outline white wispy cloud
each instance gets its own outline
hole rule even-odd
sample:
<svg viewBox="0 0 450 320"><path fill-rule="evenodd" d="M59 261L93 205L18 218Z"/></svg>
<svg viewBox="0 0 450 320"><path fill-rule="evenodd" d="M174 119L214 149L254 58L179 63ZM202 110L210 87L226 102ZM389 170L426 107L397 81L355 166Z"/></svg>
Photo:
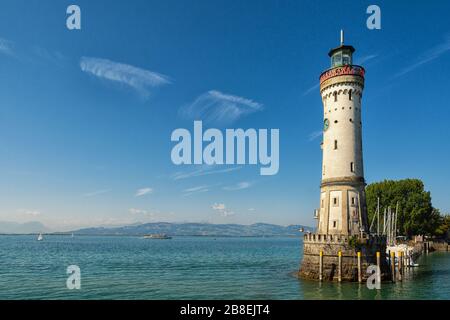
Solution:
<svg viewBox="0 0 450 320"><path fill-rule="evenodd" d="M374 59L379 55L377 54L368 54L370 55L363 56L355 60L355 64L358 65L362 65L369 62L369 61Z"/></svg>
<svg viewBox="0 0 450 320"><path fill-rule="evenodd" d="M253 212L257 211L256 210L255 208L248 208L248 211Z"/></svg>
<svg viewBox="0 0 450 320"><path fill-rule="evenodd" d="M263 105L250 99L230 94L226 94L216 90L211 90L197 97L195 101L190 104L180 108L179 113L182 117L192 120L201 120L208 124L225 125L232 123L243 116L262 110Z"/></svg>
<svg viewBox="0 0 450 320"><path fill-rule="evenodd" d="M128 212L135 215L140 214L146 214L147 212L146 210L134 208L131 208L127 211L130 211Z"/></svg>
<svg viewBox="0 0 450 320"><path fill-rule="evenodd" d="M198 193L208 192L209 190L209 186L203 185L201 186L193 187L185 189L181 192L183 192L183 196L188 196L193 194Z"/></svg>
<svg viewBox="0 0 450 320"><path fill-rule="evenodd" d="M309 94L314 91L316 91L319 87L320 83L316 83L316 84L312 86L303 92L303 96L305 96Z"/></svg>
<svg viewBox="0 0 450 320"><path fill-rule="evenodd" d="M36 58L42 61L43 61L61 66L66 62L68 61L68 59L65 55L58 51L50 51L45 48L37 46L32 47L32 52Z"/></svg>
<svg viewBox="0 0 450 320"><path fill-rule="evenodd" d="M246 189L251 187L252 185L252 183L247 181L243 181L236 184L237 185L223 187L224 190L229 191L233 191Z"/></svg>
<svg viewBox="0 0 450 320"><path fill-rule="evenodd" d="M198 168L194 170L187 172L177 172L172 175L171 178L173 180L187 179L188 178L208 175L215 174L231 172L243 168L240 166L236 167L232 167L220 169L217 169L217 166L213 165L203 165Z"/></svg>
<svg viewBox="0 0 450 320"><path fill-rule="evenodd" d="M142 69L137 67L100 58L88 57L82 57L80 61L80 67L82 71L93 75L100 78L120 83L129 86L137 91L145 97L149 96L150 92L150 89L171 83L171 82L168 76L148 70Z"/></svg>
<svg viewBox="0 0 450 320"><path fill-rule="evenodd" d="M227 217L231 216L235 214L233 211L227 209L224 203L214 203L211 207L212 209L216 211L223 217Z"/></svg>
<svg viewBox="0 0 450 320"><path fill-rule="evenodd" d="M14 55L13 46L13 42L2 38L0 38L0 53L7 55L12 56Z"/></svg>
<svg viewBox="0 0 450 320"><path fill-rule="evenodd" d="M129 213L135 216L140 216L148 218L152 218L151 219L155 217L155 213L151 211L143 209L133 208L128 209L128 211Z"/></svg>
<svg viewBox="0 0 450 320"><path fill-rule="evenodd" d="M18 212L25 215L35 217L41 215L41 212L36 210L23 209L19 209Z"/></svg>
<svg viewBox="0 0 450 320"><path fill-rule="evenodd" d="M423 65L428 63L440 57L449 51L450 51L450 34L447 34L445 37L443 42L437 45L426 51L417 58L416 61L402 69L401 71L394 75L394 79L395 78L402 76L418 68Z"/></svg>
<svg viewBox="0 0 450 320"><path fill-rule="evenodd" d="M110 189L101 189L103 190L97 190L92 192L86 193L82 196L87 197L91 197L107 193L111 191Z"/></svg>
<svg viewBox="0 0 450 320"><path fill-rule="evenodd" d="M149 194L153 192L153 189L148 187L144 188L142 188L137 190L135 194L135 197L138 197L143 196L147 194Z"/></svg>
<svg viewBox="0 0 450 320"><path fill-rule="evenodd" d="M318 130L313 132L308 135L308 140L311 141L312 141L322 136L323 132L322 130Z"/></svg>
<svg viewBox="0 0 450 320"><path fill-rule="evenodd" d="M215 203L212 205L212 209L215 210L225 210L226 207L225 204L221 203Z"/></svg>

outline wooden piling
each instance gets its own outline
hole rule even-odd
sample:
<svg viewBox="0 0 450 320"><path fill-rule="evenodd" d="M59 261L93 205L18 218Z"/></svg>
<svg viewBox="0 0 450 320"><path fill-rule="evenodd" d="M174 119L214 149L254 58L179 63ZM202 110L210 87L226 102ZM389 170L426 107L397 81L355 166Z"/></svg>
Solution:
<svg viewBox="0 0 450 320"><path fill-rule="evenodd" d="M399 251L398 254L398 277L399 281L402 281L403 269L402 271L403 265L402 261L403 259L402 251Z"/></svg>
<svg viewBox="0 0 450 320"><path fill-rule="evenodd" d="M390 261L392 277L392 282L395 282L396 279L395 274L395 252L390 252Z"/></svg>
<svg viewBox="0 0 450 320"><path fill-rule="evenodd" d="M342 253L340 250L338 253L338 282L341 282L342 280Z"/></svg>
<svg viewBox="0 0 450 320"><path fill-rule="evenodd" d="M381 283L381 256L379 251L377 251L376 254L377 268L378 266L377 275L377 282L380 283Z"/></svg>
<svg viewBox="0 0 450 320"><path fill-rule="evenodd" d="M323 279L323 251L321 250L319 254L319 281L322 281Z"/></svg>
<svg viewBox="0 0 450 320"><path fill-rule="evenodd" d="M361 284L362 280L361 263L361 252L358 251L357 254L358 271L358 282L360 282Z"/></svg>
<svg viewBox="0 0 450 320"><path fill-rule="evenodd" d="M391 252L389 249L388 254L388 263L390 269L391 267Z"/></svg>

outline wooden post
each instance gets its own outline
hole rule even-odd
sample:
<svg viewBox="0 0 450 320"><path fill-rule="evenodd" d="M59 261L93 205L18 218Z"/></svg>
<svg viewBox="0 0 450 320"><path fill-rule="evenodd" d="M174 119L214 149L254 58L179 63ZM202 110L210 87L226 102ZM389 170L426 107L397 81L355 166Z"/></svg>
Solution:
<svg viewBox="0 0 450 320"><path fill-rule="evenodd" d="M390 260L391 268L392 278L392 282L395 282L396 279L395 274L395 252L390 252Z"/></svg>
<svg viewBox="0 0 450 320"><path fill-rule="evenodd" d="M358 226L360 233L361 239L363 235L363 231L362 227L363 225L362 216L361 207L360 196L358 192L357 197L358 205L359 221L359 226Z"/></svg>
<svg viewBox="0 0 450 320"><path fill-rule="evenodd" d="M323 277L323 252L324 251L320 250L319 257L319 281L322 281Z"/></svg>
<svg viewBox="0 0 450 320"><path fill-rule="evenodd" d="M342 280L342 253L340 250L338 253L338 282L341 282Z"/></svg>
<svg viewBox="0 0 450 320"><path fill-rule="evenodd" d="M357 254L358 271L358 282L360 282L361 284L362 280L361 263L361 252L358 251Z"/></svg>
<svg viewBox="0 0 450 320"><path fill-rule="evenodd" d="M402 280L402 273L403 275L402 266L403 268L402 260L403 258L402 251L399 251L398 254L398 277L401 282Z"/></svg>
<svg viewBox="0 0 450 320"><path fill-rule="evenodd" d="M407 253L406 252L402 252L402 258L401 256L402 264L402 277L405 273L406 265L406 261L405 257Z"/></svg>
<svg viewBox="0 0 450 320"><path fill-rule="evenodd" d="M376 259L379 273L378 271L377 276L377 282L380 283L381 283L381 259L380 255L381 256L379 251L377 251L376 254Z"/></svg>
<svg viewBox="0 0 450 320"><path fill-rule="evenodd" d="M388 254L388 265L390 269L391 267L391 252L389 249Z"/></svg>

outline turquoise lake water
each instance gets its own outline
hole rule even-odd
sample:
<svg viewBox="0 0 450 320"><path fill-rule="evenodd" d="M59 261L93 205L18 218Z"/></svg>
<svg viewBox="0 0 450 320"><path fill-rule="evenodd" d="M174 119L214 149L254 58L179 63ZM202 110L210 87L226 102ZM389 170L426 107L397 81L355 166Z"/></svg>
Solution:
<svg viewBox="0 0 450 320"><path fill-rule="evenodd" d="M381 290L370 290L364 285L345 283L320 283L300 280L293 276L299 265L301 257L302 240L298 238L220 238L198 237L175 237L170 240L152 240L135 237L46 236L44 241L37 242L35 236L0 236L0 299L450 299L450 253L432 253L417 260L421 266L408 273L407 280L397 284L383 283ZM66 286L67 275L66 270L69 265L78 265L81 270L81 290L69 290Z"/></svg>

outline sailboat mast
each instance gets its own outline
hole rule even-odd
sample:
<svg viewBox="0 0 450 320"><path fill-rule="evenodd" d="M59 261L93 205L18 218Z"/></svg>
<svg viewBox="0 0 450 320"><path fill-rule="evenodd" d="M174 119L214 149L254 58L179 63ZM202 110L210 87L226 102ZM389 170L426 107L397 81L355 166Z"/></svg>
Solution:
<svg viewBox="0 0 450 320"><path fill-rule="evenodd" d="M394 236L394 240L396 244L397 234L397 225L398 215L398 211L399 203L397 202L396 206L395 221Z"/></svg>
<svg viewBox="0 0 450 320"><path fill-rule="evenodd" d="M380 199L378 196L377 201L377 236L379 236L380 228Z"/></svg>

